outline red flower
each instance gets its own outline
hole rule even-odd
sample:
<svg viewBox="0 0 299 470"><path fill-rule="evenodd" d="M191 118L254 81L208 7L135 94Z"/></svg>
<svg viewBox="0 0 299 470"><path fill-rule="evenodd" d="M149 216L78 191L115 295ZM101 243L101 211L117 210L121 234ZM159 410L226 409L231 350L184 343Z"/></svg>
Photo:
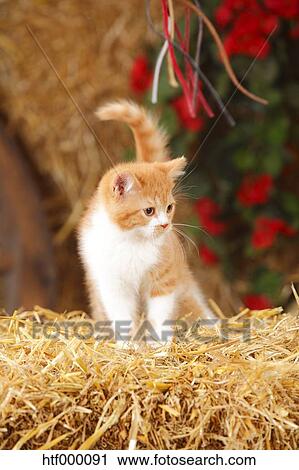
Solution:
<svg viewBox="0 0 299 470"><path fill-rule="evenodd" d="M217 24L222 27L226 27L233 19L235 14L242 10L248 10L253 8L257 6L257 0L224 0L220 6L216 9L215 16Z"/></svg>
<svg viewBox="0 0 299 470"><path fill-rule="evenodd" d="M172 105L175 110L178 117L183 127L192 131L198 131L202 129L203 125L203 118L199 117L192 118L190 115L185 96L183 95L173 100Z"/></svg>
<svg viewBox="0 0 299 470"><path fill-rule="evenodd" d="M215 219L220 213L220 209L218 205L214 201L207 197L203 197L198 200L195 207L202 226L207 232L213 235L219 235L223 233L226 229L226 223L222 222Z"/></svg>
<svg viewBox="0 0 299 470"><path fill-rule="evenodd" d="M130 86L133 91L138 94L143 93L148 90L152 82L153 74L149 66L148 60L146 56L138 56L135 60L132 67L130 77Z"/></svg>
<svg viewBox="0 0 299 470"><path fill-rule="evenodd" d="M208 197L203 197L197 200L196 207L200 216L203 217L212 217L216 216L220 213L220 209L218 205L211 199Z"/></svg>
<svg viewBox="0 0 299 470"><path fill-rule="evenodd" d="M269 44L266 40L268 35L278 23L277 17L274 13L265 11L256 0L239 0L235 1L227 0L216 10L216 20L220 26L225 27L232 22L232 28L226 37L224 43L228 55L241 54L255 57L264 58L268 55L270 48Z"/></svg>
<svg viewBox="0 0 299 470"><path fill-rule="evenodd" d="M260 217L256 219L254 231L252 235L252 244L254 248L259 249L263 249L271 247L275 241L278 234L283 234L287 236L291 236L295 235L296 231L293 227L289 226L284 220L278 218Z"/></svg>
<svg viewBox="0 0 299 470"><path fill-rule="evenodd" d="M245 206L248 207L259 204L263 204L267 202L271 191L273 186L273 181L271 176L267 174L263 174L258 176L248 176L244 178L237 194L237 198L240 203Z"/></svg>
<svg viewBox="0 0 299 470"><path fill-rule="evenodd" d="M258 53L260 58L264 58L268 55L270 48L269 44L266 40L268 35L277 24L277 17L271 14L263 12L261 8L257 7L258 8L248 11L241 12L234 24L233 28L225 40L225 46L228 54L242 54L255 57Z"/></svg>
<svg viewBox="0 0 299 470"><path fill-rule="evenodd" d="M207 265L214 265L218 263L219 259L215 252L213 251L205 245L201 245L199 248L199 255L203 262Z"/></svg>
<svg viewBox="0 0 299 470"><path fill-rule="evenodd" d="M257 249L263 249L268 248L272 246L276 237L276 235L273 231L266 229L259 229L261 230L256 229L252 236L252 245Z"/></svg>
<svg viewBox="0 0 299 470"><path fill-rule="evenodd" d="M228 55L235 55L239 54L246 55L250 57L254 57L258 56L261 60L268 56L270 49L269 43L265 42L264 36L260 35L253 36L251 37L239 35L240 34L233 31L227 36L224 42L225 49Z"/></svg>
<svg viewBox="0 0 299 470"><path fill-rule="evenodd" d="M212 235L220 235L226 230L226 226L225 223L213 220L209 218L205 218L207 219L201 219L202 226L206 231Z"/></svg>
<svg viewBox="0 0 299 470"><path fill-rule="evenodd" d="M267 296L263 294L249 294L244 297L243 300L246 307L252 310L261 310L269 308L273 307L272 306L271 302Z"/></svg>
<svg viewBox="0 0 299 470"><path fill-rule="evenodd" d="M215 18L218 25L223 28L227 26L230 22L232 19L233 15L231 9L224 3L217 8L215 14Z"/></svg>
<svg viewBox="0 0 299 470"><path fill-rule="evenodd" d="M282 17L289 19L293 18L298 15L299 15L299 4L298 0L265 0L265 6L274 13Z"/></svg>

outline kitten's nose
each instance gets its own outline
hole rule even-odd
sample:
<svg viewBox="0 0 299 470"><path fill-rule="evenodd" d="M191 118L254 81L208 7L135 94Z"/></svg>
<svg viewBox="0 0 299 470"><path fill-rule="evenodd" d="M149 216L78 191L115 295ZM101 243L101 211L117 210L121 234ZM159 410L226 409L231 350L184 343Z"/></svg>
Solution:
<svg viewBox="0 0 299 470"><path fill-rule="evenodd" d="M165 224L161 224L161 226L164 230L165 229L167 228L169 224L167 223Z"/></svg>

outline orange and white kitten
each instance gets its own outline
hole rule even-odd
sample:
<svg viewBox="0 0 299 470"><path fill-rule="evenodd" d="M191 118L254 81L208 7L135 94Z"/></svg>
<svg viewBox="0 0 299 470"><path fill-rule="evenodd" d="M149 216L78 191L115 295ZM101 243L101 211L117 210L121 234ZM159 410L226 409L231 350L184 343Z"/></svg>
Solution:
<svg viewBox="0 0 299 470"><path fill-rule="evenodd" d="M97 110L97 116L102 120L115 119L127 123L133 131L136 144L136 162L122 163L109 170L102 178L79 226L79 250L85 271L93 317L101 320L104 314L109 321L127 321L136 322L142 299L145 312L159 339L162 338L163 325L166 320L173 320L190 312L201 318L214 318L203 297L186 262L182 248L172 224L176 203L173 191L177 180L184 172L186 161L184 157L173 159L169 158L166 135L158 126L154 118L139 106L127 101L118 101L106 105Z"/></svg>

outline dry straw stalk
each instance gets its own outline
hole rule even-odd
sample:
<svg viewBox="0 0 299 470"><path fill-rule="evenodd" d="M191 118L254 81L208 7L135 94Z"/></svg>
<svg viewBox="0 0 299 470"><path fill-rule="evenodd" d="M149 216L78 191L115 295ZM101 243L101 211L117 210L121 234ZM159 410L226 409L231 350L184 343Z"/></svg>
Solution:
<svg viewBox="0 0 299 470"><path fill-rule="evenodd" d="M284 314L278 309L255 312L245 310L229 321L230 334L226 342L220 339L218 327L214 329L201 328L198 333L211 338L206 344L190 336L189 341L161 346L156 349L146 346L124 349L117 348L113 342L100 342L93 338L83 340L70 334L68 339L61 331L58 339L52 340L42 335L32 337L32 321L73 321L75 326L86 317L80 311L62 315L38 307L32 312L18 312L12 317L1 317L0 322L0 449L7 449L205 449L298 449L299 423L299 354L298 341L299 323L297 314ZM244 341L238 330L249 317L252 321L250 341Z"/></svg>

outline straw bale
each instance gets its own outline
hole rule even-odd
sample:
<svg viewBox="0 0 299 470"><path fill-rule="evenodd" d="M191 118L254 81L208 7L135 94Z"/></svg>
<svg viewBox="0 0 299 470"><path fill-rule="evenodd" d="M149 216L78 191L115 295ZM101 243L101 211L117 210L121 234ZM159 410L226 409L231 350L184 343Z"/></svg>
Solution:
<svg viewBox="0 0 299 470"><path fill-rule="evenodd" d="M144 50L144 44L153 41L153 36L147 27L144 6L139 0L122 1L114 0L95 2L91 0L66 0L44 1L28 0L29 1L0 2L0 50L1 54L0 75L1 110L8 118L10 125L22 139L34 164L40 172L55 183L56 197L49 198L48 205L52 202L51 215L56 217L53 225L60 227L56 240L61 241L67 237L78 220L84 202L91 194L101 174L110 165L77 111L27 30L29 25L89 121L95 128L113 161L121 160L125 146L131 141L129 131L123 126L118 126L116 139L114 125L104 126L97 122L94 111L104 100L128 96L129 73L136 55ZM159 11L159 2L153 2L153 15Z"/></svg>
<svg viewBox="0 0 299 470"><path fill-rule="evenodd" d="M154 348L142 345L137 348L129 344L126 349L119 348L111 341L98 341L94 338L80 339L70 334L68 339L60 327L59 337L55 340L39 335L33 338L31 321L40 322L41 329L45 321L73 321L73 328L84 319L92 324L80 311L62 315L37 307L32 312L20 311L9 317L0 318L0 449L204 449L297 449L299 433L299 354L298 345L299 323L298 314L285 314L280 308L256 312L245 310L229 320L231 330L227 341L221 340L219 327L209 329L201 327L199 334L210 337L210 341L203 342L189 335L189 341L175 342ZM245 319L251 319L251 337L249 341L242 340L241 328Z"/></svg>

